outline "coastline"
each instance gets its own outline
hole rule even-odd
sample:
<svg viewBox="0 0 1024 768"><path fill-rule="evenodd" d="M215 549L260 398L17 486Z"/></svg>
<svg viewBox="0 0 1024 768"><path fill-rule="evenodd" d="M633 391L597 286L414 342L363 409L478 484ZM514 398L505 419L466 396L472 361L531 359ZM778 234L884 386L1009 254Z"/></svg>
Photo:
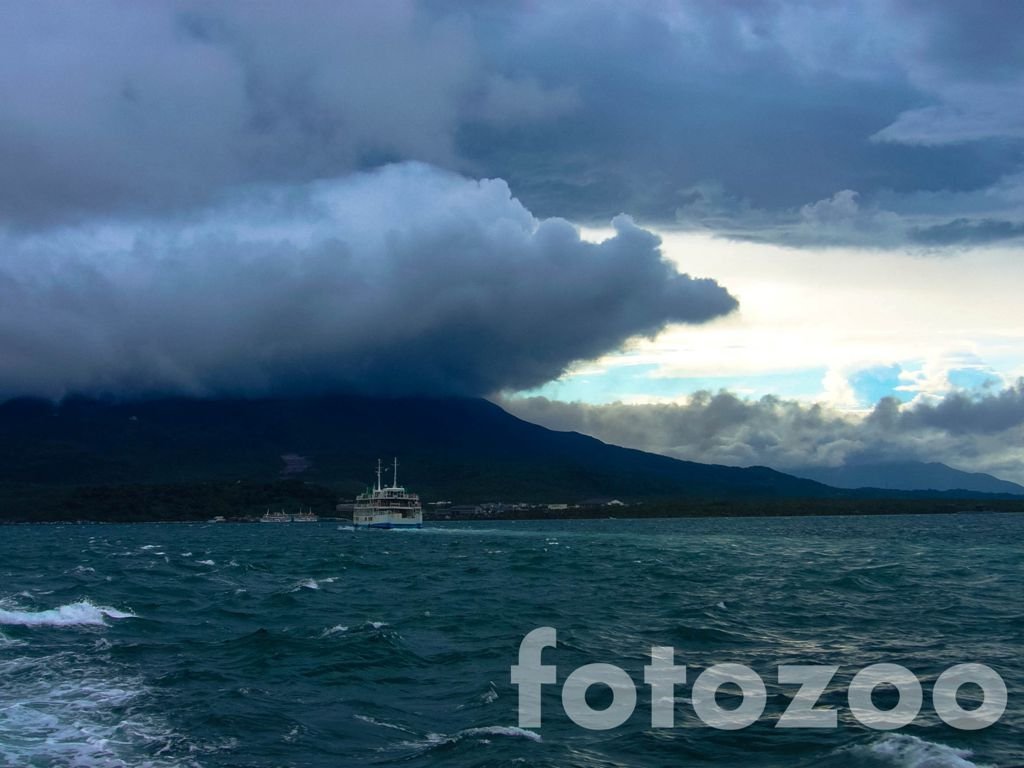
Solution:
<svg viewBox="0 0 1024 768"><path fill-rule="evenodd" d="M603 506L582 506L553 510L540 507L489 514L455 515L424 512L424 524L502 521L512 521L709 518L828 517L852 517L974 514L1024 514L1024 499L923 498L907 499L878 498L874 499L756 499L746 500L692 499L637 503L610 509ZM213 515L199 511L194 515L167 516L140 514L128 516L114 510L106 511L97 509L86 517L38 516L31 519L0 517L0 525L13 525L174 523L237 524L260 523L257 514L227 514L220 520L212 520ZM351 525L351 517L320 513L319 523Z"/></svg>

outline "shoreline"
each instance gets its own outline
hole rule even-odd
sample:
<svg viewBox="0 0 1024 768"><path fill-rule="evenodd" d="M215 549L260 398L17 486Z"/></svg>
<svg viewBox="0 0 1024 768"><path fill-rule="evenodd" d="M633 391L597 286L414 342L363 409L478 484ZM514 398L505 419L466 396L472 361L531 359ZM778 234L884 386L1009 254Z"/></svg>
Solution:
<svg viewBox="0 0 1024 768"><path fill-rule="evenodd" d="M695 500L655 503L641 503L615 508L614 512L604 507L582 507L559 510L525 510L492 514L447 516L429 512L424 513L424 524L483 522L585 521L595 520L658 519L766 518L773 517L856 517L972 514L1024 514L1024 499L1010 500L999 499L981 503L976 499L794 499L776 500ZM207 517L110 517L98 515L74 519L55 517L35 519L0 519L0 525L179 524L262 524L257 515L227 516L222 520L212 520ZM318 524L352 525L351 518L321 514Z"/></svg>

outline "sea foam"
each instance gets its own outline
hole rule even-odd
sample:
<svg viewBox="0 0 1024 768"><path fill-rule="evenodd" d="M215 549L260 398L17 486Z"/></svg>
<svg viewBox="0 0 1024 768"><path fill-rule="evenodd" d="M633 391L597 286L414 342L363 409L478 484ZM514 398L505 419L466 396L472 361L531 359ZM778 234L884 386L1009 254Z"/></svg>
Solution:
<svg viewBox="0 0 1024 768"><path fill-rule="evenodd" d="M3 665L0 680L0 699L8 702L0 718L0 765L126 768L139 765L151 768L182 768L196 765L190 758L156 757L172 745L185 740L170 729L160 716L142 713L148 693L140 679L119 674L111 667L95 668L75 654L57 654L49 657L15 659Z"/></svg>
<svg viewBox="0 0 1024 768"><path fill-rule="evenodd" d="M424 742L414 745L429 749L440 746L454 744L469 739L486 740L490 737L499 736L503 737L522 738L539 743L543 740L539 733L515 726L484 726L464 729L452 734L433 733L427 734Z"/></svg>
<svg viewBox="0 0 1024 768"><path fill-rule="evenodd" d="M972 754L970 750L960 749L937 743L927 741L912 735L896 734L888 734L869 746L859 748L865 750L875 758L880 758L899 768L985 768L967 759Z"/></svg>
<svg viewBox="0 0 1024 768"><path fill-rule="evenodd" d="M542 738L539 733L515 726L486 726L466 729L457 733L456 738L488 736L497 736L518 737L537 742L541 742Z"/></svg>
<svg viewBox="0 0 1024 768"><path fill-rule="evenodd" d="M106 625L105 618L119 619L135 618L135 614L123 612L109 607L96 606L87 600L65 605L55 609L36 611L0 610L0 625L12 625L32 627L49 627Z"/></svg>
<svg viewBox="0 0 1024 768"><path fill-rule="evenodd" d="M342 634L348 631L348 627L340 624L323 630L324 631L319 635L320 639L332 636L338 634Z"/></svg>

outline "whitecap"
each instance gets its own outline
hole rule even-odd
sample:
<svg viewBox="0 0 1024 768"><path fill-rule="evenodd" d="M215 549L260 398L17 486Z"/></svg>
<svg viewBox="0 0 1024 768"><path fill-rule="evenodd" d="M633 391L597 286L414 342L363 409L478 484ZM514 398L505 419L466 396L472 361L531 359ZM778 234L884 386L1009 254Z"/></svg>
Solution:
<svg viewBox="0 0 1024 768"><path fill-rule="evenodd" d="M411 729L395 724L381 721L369 716L358 714L353 715L357 719L372 725L383 727L408 733L415 733Z"/></svg>
<svg viewBox="0 0 1024 768"><path fill-rule="evenodd" d="M430 749L441 745L452 744L468 739L478 739L482 741L487 741L486 737L495 736L502 736L516 738L523 738L536 742L541 742L542 738L539 733L515 726L485 726L465 729L450 735L438 733L428 733L422 742L406 745L426 749Z"/></svg>
<svg viewBox="0 0 1024 768"><path fill-rule="evenodd" d="M488 705L494 703L499 697L493 681L489 681L487 690L478 696L476 700L481 705ZM458 705L458 709L464 709L468 706L466 704Z"/></svg>
<svg viewBox="0 0 1024 768"><path fill-rule="evenodd" d="M457 733L454 738L476 737L488 735L494 735L523 738L536 742L542 742L542 736L537 732L514 726L486 726L466 729Z"/></svg>
<svg viewBox="0 0 1024 768"><path fill-rule="evenodd" d="M121 619L126 618L135 618L135 614L119 611L111 607L96 606L87 601L80 601L53 609L40 611L18 611L0 610L0 625L37 626L69 626L106 625L105 618Z"/></svg>
<svg viewBox="0 0 1024 768"><path fill-rule="evenodd" d="M335 635L344 633L348 631L348 627L339 624L324 630L319 637L321 639Z"/></svg>
<svg viewBox="0 0 1024 768"><path fill-rule="evenodd" d="M141 714L138 705L147 694L141 680L119 675L109 668L97 669L82 668L80 658L72 654L58 654L47 658L17 660L21 666L5 668L0 684L0 698L12 701L0 718L0 765L97 766L120 768L141 764L154 768L173 768L194 763L159 756L139 763L138 750L161 756L171 744L184 742L184 738L174 732L158 717Z"/></svg>
<svg viewBox="0 0 1024 768"><path fill-rule="evenodd" d="M214 566L216 563L212 559L208 559L206 560L202 560L198 561L197 560L198 564L210 566Z"/></svg>
<svg viewBox="0 0 1024 768"><path fill-rule="evenodd" d="M723 600L721 601L716 604L716 608L723 610L727 610L727 607Z"/></svg>
<svg viewBox="0 0 1024 768"><path fill-rule="evenodd" d="M897 768L983 768L968 759L972 755L971 751L924 740L916 736L900 734L887 734L873 744L856 748L867 752L874 757L884 760Z"/></svg>

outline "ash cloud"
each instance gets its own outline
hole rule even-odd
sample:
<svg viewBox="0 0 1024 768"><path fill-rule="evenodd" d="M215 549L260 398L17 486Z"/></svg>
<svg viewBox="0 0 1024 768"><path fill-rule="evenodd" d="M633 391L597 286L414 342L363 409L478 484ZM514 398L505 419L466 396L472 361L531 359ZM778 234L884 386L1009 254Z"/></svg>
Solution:
<svg viewBox="0 0 1024 768"><path fill-rule="evenodd" d="M71 392L133 396L174 393L251 395L339 390L394 394L483 394L538 385L560 374L570 362L600 356L634 335L654 335L668 323L700 323L734 310L738 302L717 282L685 276L662 258L659 239L623 215L614 220L615 235L599 244L581 240L578 230L563 219L536 219L499 179L477 181L421 164L407 163L313 184L260 187L237 192L215 206L184 216L127 223L114 222L3 236L0 246L0 394L58 397Z"/></svg>
<svg viewBox="0 0 1024 768"><path fill-rule="evenodd" d="M979 394L952 392L936 402L901 406L894 398L883 398L864 418L844 414L819 404L808 404L772 396L750 401L727 391L695 393L687 404L595 405L554 401L542 397L505 399L499 402L513 414L554 429L581 432L605 441L689 460L741 466L766 465L780 469L848 466L912 460L944 462L960 469L993 473L1022 483L1024 476L1024 378L1001 391Z"/></svg>

